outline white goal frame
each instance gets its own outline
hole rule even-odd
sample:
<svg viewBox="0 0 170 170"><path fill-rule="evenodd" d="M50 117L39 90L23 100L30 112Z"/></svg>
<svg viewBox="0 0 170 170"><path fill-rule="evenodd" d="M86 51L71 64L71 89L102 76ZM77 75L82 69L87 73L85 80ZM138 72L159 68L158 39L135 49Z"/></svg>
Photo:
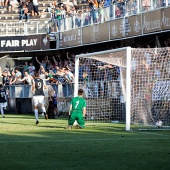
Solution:
<svg viewBox="0 0 170 170"><path fill-rule="evenodd" d="M75 58L75 79L74 92L74 96L75 98L78 94L78 87L79 65L79 59L83 57L84 58L90 58L90 57L95 55L95 56L103 54L116 53L116 52L125 51L126 53L126 94L125 98L126 106L126 131L130 131L131 113L131 47L124 47L126 48L121 48L117 49L109 50L98 52L84 54L76 55Z"/></svg>

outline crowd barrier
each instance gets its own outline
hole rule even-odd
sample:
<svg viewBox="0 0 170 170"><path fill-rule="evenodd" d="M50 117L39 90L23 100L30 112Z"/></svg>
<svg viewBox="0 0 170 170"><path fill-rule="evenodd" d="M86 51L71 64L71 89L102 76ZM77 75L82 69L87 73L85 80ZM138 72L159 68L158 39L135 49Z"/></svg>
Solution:
<svg viewBox="0 0 170 170"><path fill-rule="evenodd" d="M119 81L109 81L111 82L105 81L90 81L92 82L80 83L78 88L82 88L84 91L84 97L87 101L98 100L98 101L103 100L104 103L105 98L111 99L115 99L119 100L120 103L124 103L121 96L121 92L120 88ZM33 112L32 96L33 96L30 85L8 85L4 86L6 91L8 92L8 109L16 111L18 113L24 113ZM73 97L74 91L74 84L70 84L67 83L63 84L53 85L54 90L57 92L57 101L58 111L63 113L67 113L69 109L70 105L71 98ZM45 97L45 106L48 107L48 89L44 89ZM87 102L89 106L93 102ZM99 105L100 105L100 102L95 103ZM94 105L93 105L94 108L98 106Z"/></svg>
<svg viewBox="0 0 170 170"><path fill-rule="evenodd" d="M23 22L21 23L13 21L14 22L0 22L0 35L2 36L6 35L10 36L17 35L24 35L41 34L45 34L49 32L49 25L48 21L31 22Z"/></svg>

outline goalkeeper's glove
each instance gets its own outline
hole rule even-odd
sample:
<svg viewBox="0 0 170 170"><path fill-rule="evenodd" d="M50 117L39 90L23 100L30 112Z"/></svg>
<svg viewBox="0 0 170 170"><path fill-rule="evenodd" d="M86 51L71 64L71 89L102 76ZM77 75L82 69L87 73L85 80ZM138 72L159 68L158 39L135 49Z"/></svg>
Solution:
<svg viewBox="0 0 170 170"><path fill-rule="evenodd" d="M71 117L71 115L69 115L69 120Z"/></svg>

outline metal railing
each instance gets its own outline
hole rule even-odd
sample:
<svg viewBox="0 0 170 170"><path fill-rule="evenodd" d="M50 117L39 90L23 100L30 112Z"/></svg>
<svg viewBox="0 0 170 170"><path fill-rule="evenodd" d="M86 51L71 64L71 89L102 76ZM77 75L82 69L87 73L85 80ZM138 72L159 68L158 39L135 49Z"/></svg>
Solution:
<svg viewBox="0 0 170 170"><path fill-rule="evenodd" d="M31 23L23 22L22 23L16 22L0 22L0 36L8 36L6 35L11 36L24 35L41 34L48 33L49 31L49 21L41 21L37 22L29 22Z"/></svg>
<svg viewBox="0 0 170 170"><path fill-rule="evenodd" d="M119 18L134 15L136 15L140 13L158 9L166 6L170 6L170 0L162 0L164 1L156 0L131 0L127 1L119 2L114 3L109 6L105 7L101 7L97 9L89 11L85 9L82 13L81 10L78 14L71 16L66 16L65 18L59 19L52 19L51 24L51 32L57 32L57 31L61 32L77 28L95 24L101 23Z"/></svg>
<svg viewBox="0 0 170 170"><path fill-rule="evenodd" d="M108 98L116 98L114 99L120 98L120 94L121 94L120 90L119 81L105 81L107 82L101 81L90 81L86 82L80 82L78 86L84 90L84 96L85 98L94 99L99 98L103 99L103 97ZM32 102L32 100L33 94L31 90L31 86L29 85L5 85L4 87L8 94L9 103L8 101L9 108L13 109L17 109L16 103L17 99L31 99ZM57 99L58 107L59 111L63 112L68 111L70 101L73 96L74 92L74 84L64 83L65 84L59 83L61 84L54 84L52 88L56 91L58 100ZM48 106L48 89L44 89L45 99L45 105Z"/></svg>

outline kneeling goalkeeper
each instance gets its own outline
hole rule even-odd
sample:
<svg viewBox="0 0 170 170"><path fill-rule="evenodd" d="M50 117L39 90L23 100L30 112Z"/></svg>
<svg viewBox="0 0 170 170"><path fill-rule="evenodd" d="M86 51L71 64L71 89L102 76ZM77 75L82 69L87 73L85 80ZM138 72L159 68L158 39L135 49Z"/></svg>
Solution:
<svg viewBox="0 0 170 170"><path fill-rule="evenodd" d="M66 128L71 129L75 121L76 119L78 124L79 124L79 128L85 128L85 123L84 119L86 112L86 101L83 97L83 91L84 90L80 89L78 91L78 96L73 98L72 99L70 105L69 114L68 127Z"/></svg>

